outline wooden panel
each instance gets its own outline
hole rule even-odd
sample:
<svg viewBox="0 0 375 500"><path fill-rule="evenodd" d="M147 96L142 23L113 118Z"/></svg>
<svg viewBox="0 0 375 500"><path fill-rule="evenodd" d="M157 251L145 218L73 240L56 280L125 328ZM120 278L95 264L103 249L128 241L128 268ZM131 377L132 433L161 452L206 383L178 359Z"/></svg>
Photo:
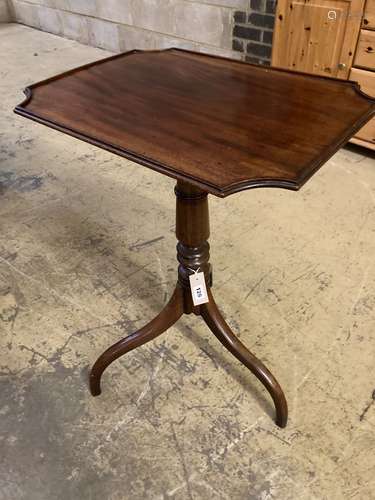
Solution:
<svg viewBox="0 0 375 500"><path fill-rule="evenodd" d="M272 58L272 65L279 67L339 78L347 78L352 64L363 12L364 0L279 0L277 9Z"/></svg>
<svg viewBox="0 0 375 500"><path fill-rule="evenodd" d="M355 81L359 83L361 90L370 96L375 98L375 73L368 71L356 68L352 68L350 75L350 79Z"/></svg>
<svg viewBox="0 0 375 500"><path fill-rule="evenodd" d="M295 73L187 51L172 49L166 51L130 52L88 65L32 86L27 91L28 99L15 109L18 113L133 160L169 176L195 184L209 192L221 196L252 187L273 186L297 189L363 125L375 114L375 100L364 97L352 82Z"/></svg>
<svg viewBox="0 0 375 500"><path fill-rule="evenodd" d="M375 31L365 30L361 30L358 43L355 59L354 65L370 69L375 71Z"/></svg>
<svg viewBox="0 0 375 500"><path fill-rule="evenodd" d="M370 143L372 142L365 141L360 139L355 136L349 141L352 143L375 151L375 144Z"/></svg>
<svg viewBox="0 0 375 500"><path fill-rule="evenodd" d="M375 119L373 118L370 122L363 127L354 137L364 141L375 147Z"/></svg>
<svg viewBox="0 0 375 500"><path fill-rule="evenodd" d="M359 69L353 68L350 74L350 79L356 81L360 84L361 90L370 96L375 97L375 73ZM355 138L367 142L360 145L373 146L370 148L375 148L375 117L369 122L355 135Z"/></svg>
<svg viewBox="0 0 375 500"><path fill-rule="evenodd" d="M375 0L367 0L364 13L362 26L363 28L375 30Z"/></svg>

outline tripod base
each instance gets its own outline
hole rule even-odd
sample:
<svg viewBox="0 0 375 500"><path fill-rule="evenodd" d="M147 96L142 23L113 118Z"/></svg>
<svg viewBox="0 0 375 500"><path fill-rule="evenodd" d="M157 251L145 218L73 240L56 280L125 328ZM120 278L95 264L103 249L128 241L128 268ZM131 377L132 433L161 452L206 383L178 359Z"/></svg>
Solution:
<svg viewBox="0 0 375 500"><path fill-rule="evenodd" d="M178 183L176 188L177 202L177 216L176 233L180 241L177 246L177 257L180 264L178 273L179 279L171 299L160 313L144 327L118 342L106 350L95 363L90 374L90 391L94 397L101 393L101 377L106 368L114 361L128 352L152 340L163 333L177 322L182 315L193 313L201 316L209 328L222 344L229 351L255 375L267 389L273 400L276 411L276 424L280 427L285 427L287 423L288 413L287 403L283 391L275 378L262 362L254 356L234 334L222 316L214 300L210 287L212 279L211 270L209 263L209 247L207 240L209 233L207 194L189 185ZM192 302L189 281L189 275L198 268L205 273L209 302L199 306L194 306Z"/></svg>

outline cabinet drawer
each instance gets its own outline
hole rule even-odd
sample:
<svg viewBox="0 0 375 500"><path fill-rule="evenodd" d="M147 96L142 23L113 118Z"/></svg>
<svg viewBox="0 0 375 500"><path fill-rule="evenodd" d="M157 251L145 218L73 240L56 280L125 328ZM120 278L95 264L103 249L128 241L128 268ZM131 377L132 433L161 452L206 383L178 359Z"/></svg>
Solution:
<svg viewBox="0 0 375 500"><path fill-rule="evenodd" d="M364 141L367 143L365 144L361 143L361 145L370 147L371 149L375 149L375 118L372 118L365 126L361 128L359 132L355 135L353 142L356 143L355 139L359 139L360 141Z"/></svg>
<svg viewBox="0 0 375 500"><path fill-rule="evenodd" d="M360 33L359 39L356 52L355 58L354 65L370 69L375 71L375 31L365 30L362 29Z"/></svg>
<svg viewBox="0 0 375 500"><path fill-rule="evenodd" d="M375 71L375 31L365 30L361 30L359 37L357 48L354 61L354 66L360 66L363 68L368 68Z"/></svg>
<svg viewBox="0 0 375 500"><path fill-rule="evenodd" d="M375 98L375 73L369 71L353 68L351 69L350 75L350 79L358 82L362 91L371 96ZM356 135L353 141L354 143L357 139L361 140L358 143L362 145L367 145L373 149L375 146L375 118L372 118ZM362 143L361 141L366 141L366 144Z"/></svg>
<svg viewBox="0 0 375 500"><path fill-rule="evenodd" d="M375 30L375 0L367 0L365 7L365 9L362 23L362 27L366 29L370 29Z"/></svg>
<svg viewBox="0 0 375 500"><path fill-rule="evenodd" d="M356 68L352 68L350 74L350 80L358 82L362 91L370 96L375 98L375 73L368 71Z"/></svg>

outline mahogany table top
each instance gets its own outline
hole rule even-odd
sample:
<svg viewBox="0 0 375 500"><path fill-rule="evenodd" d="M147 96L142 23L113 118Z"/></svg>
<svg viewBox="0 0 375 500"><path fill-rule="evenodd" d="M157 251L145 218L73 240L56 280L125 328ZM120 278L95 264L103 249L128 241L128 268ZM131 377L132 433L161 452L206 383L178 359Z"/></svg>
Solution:
<svg viewBox="0 0 375 500"><path fill-rule="evenodd" d="M15 112L120 155L172 177L192 183L208 192L222 197L247 188L273 186L296 190L375 114L375 100L362 93L356 83L258 66L218 57L176 49L170 49L163 51L133 51L95 62L33 85L25 90L27 98Z"/></svg>

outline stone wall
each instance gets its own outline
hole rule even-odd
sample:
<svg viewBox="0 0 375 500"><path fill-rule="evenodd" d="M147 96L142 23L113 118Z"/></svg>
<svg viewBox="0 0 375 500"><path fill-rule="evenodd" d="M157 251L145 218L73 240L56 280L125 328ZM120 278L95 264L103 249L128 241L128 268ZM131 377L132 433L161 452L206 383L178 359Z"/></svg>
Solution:
<svg viewBox="0 0 375 500"><path fill-rule="evenodd" d="M234 22L234 12L247 9L249 0L44 0L11 0L14 18L18 22L46 31L115 52L141 48L151 49L175 46L232 57L241 58L242 54L232 49L232 37Z"/></svg>
<svg viewBox="0 0 375 500"><path fill-rule="evenodd" d="M134 48L149 49L162 48L174 46L216 54L262 64L270 64L275 5L276 0L9 0L13 19L21 23L52 33L115 52L130 50ZM6 0L0 0L0 6L5 4Z"/></svg>
<svg viewBox="0 0 375 500"><path fill-rule="evenodd" d="M12 21L11 20L10 11L8 5L8 1L6 0L0 0L0 23L4 23Z"/></svg>

